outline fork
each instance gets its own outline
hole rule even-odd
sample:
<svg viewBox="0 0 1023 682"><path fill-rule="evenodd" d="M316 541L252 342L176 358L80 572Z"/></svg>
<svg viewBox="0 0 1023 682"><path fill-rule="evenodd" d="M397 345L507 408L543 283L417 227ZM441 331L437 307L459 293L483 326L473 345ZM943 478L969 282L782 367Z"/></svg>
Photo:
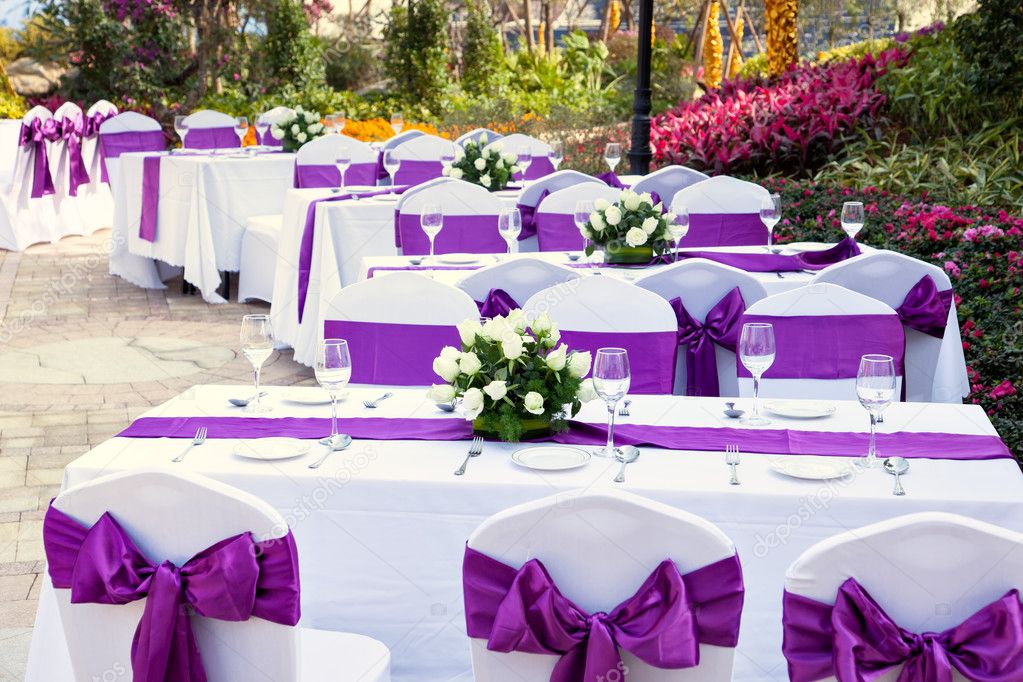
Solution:
<svg viewBox="0 0 1023 682"><path fill-rule="evenodd" d="M626 417L630 416L629 407L632 401L630 400L625 400L622 405L619 409L618 414L619 416Z"/></svg>
<svg viewBox="0 0 1023 682"><path fill-rule="evenodd" d="M367 408L373 409L377 407L379 403L394 395L390 392L386 392L375 400L364 400L363 405Z"/></svg>
<svg viewBox="0 0 1023 682"><path fill-rule="evenodd" d="M459 468L454 471L454 475L459 476L464 475L468 463L471 458L478 456L482 453L482 448L483 440L481 436L475 436L473 439L465 459Z"/></svg>
<svg viewBox="0 0 1023 682"><path fill-rule="evenodd" d="M207 437L207 427L199 427L196 432L192 441L184 451L172 460L173 463L181 462L193 447L202 445Z"/></svg>
<svg viewBox="0 0 1023 682"><path fill-rule="evenodd" d="M726 445L726 463L730 468L730 478L729 483L732 485L739 485L740 483L737 474L737 467L740 463L739 458L739 450L738 445Z"/></svg>

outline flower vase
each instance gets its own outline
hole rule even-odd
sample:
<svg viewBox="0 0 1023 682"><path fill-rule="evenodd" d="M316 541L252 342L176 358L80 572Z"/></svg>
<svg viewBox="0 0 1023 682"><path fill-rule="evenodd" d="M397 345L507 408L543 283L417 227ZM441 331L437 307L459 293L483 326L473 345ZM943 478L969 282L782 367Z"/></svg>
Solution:
<svg viewBox="0 0 1023 682"><path fill-rule="evenodd" d="M550 417L535 417L537 418L522 419L523 433L520 440L531 440L551 436L553 432ZM501 439L496 429L492 429L484 426L483 419L478 418L473 421L473 435L480 436L488 440L501 440Z"/></svg>
<svg viewBox="0 0 1023 682"><path fill-rule="evenodd" d="M653 246L644 246L632 247L609 244L604 252L605 256L605 263L610 264L646 265L653 259Z"/></svg>

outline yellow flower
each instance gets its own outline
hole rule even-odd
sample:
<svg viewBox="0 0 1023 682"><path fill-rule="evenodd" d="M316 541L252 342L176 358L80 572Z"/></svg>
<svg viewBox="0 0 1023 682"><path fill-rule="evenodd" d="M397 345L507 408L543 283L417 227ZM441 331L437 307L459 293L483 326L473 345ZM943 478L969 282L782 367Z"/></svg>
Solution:
<svg viewBox="0 0 1023 682"><path fill-rule="evenodd" d="M704 55L705 73L704 82L709 88L716 89L720 87L723 75L723 43L720 28L720 8L718 0L713 0L710 4L704 41Z"/></svg>
<svg viewBox="0 0 1023 682"><path fill-rule="evenodd" d="M740 15L734 23L735 32L738 39L738 44L731 54L731 59L728 68L728 78L735 78L738 74L742 66L743 60L738 46L741 45L744 31L744 25L742 17Z"/></svg>
<svg viewBox="0 0 1023 682"><path fill-rule="evenodd" d="M797 30L798 0L765 0L765 16L767 43L768 70L771 75L781 75L790 64L796 62L798 58L798 40Z"/></svg>

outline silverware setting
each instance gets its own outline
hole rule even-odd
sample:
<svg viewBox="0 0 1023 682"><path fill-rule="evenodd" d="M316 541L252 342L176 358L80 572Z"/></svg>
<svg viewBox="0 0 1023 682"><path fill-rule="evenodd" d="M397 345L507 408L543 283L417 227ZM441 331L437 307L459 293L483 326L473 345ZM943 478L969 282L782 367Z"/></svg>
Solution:
<svg viewBox="0 0 1023 682"><path fill-rule="evenodd" d="M376 399L371 401L369 400L364 400L363 405L368 408L372 409L377 407L379 403L393 395L391 392L387 392Z"/></svg>
<svg viewBox="0 0 1023 682"><path fill-rule="evenodd" d="M738 445L732 444L726 446L726 463L730 468L730 485L739 485L740 483L737 473L737 467L740 462L740 455Z"/></svg>
<svg viewBox="0 0 1023 682"><path fill-rule="evenodd" d="M735 409L735 402L725 402L726 408L724 411L725 415L730 418L739 418L744 414L744 410L739 410Z"/></svg>
<svg viewBox="0 0 1023 682"><path fill-rule="evenodd" d="M613 480L617 483L625 483L625 470L627 465L637 460L640 454L638 448L631 446L623 446L615 455L615 459L621 463L618 473Z"/></svg>
<svg viewBox="0 0 1023 682"><path fill-rule="evenodd" d="M350 446L352 442L352 438L346 434L338 434L336 438L328 438L327 446L327 450L320 459L308 465L308 468L313 469L319 468L331 454L345 449Z"/></svg>
<svg viewBox="0 0 1023 682"><path fill-rule="evenodd" d="M892 494L896 496L905 496L905 491L901 483L901 475L905 474L909 468L909 463L904 457L888 457L883 462L883 468L887 472L895 477L895 481Z"/></svg>
<svg viewBox="0 0 1023 682"><path fill-rule="evenodd" d="M630 407L632 400L626 399L619 408L618 413L619 416L626 417L630 416L629 405Z"/></svg>
<svg viewBox="0 0 1023 682"><path fill-rule="evenodd" d="M196 432L194 437L191 442L186 448L186 449L173 459L172 462L177 463L183 461L186 455L190 452L192 448L203 444L207 436L207 427L199 427Z"/></svg>
<svg viewBox="0 0 1023 682"><path fill-rule="evenodd" d="M231 404L238 407L245 407L251 402L255 400L257 396L253 396L248 398L243 399L237 398L231 398L227 401ZM268 392L262 390L258 395L258 397L264 397L268 395Z"/></svg>
<svg viewBox="0 0 1023 682"><path fill-rule="evenodd" d="M468 463L471 458L479 456L482 452L483 446L483 438L480 436L475 436L472 441L467 455L459 468L454 471L454 476L460 476L464 474Z"/></svg>

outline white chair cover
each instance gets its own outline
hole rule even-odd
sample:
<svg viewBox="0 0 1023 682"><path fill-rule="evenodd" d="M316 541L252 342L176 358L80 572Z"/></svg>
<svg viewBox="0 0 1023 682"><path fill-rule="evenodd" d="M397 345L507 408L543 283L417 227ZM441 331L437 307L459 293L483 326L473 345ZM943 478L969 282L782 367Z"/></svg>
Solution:
<svg viewBox="0 0 1023 682"><path fill-rule="evenodd" d="M336 152L344 145L351 152L351 164L375 163L377 159L377 152L364 142L346 136L336 135L325 135L314 139L302 146L296 154L296 164L301 165L334 165L337 157Z"/></svg>
<svg viewBox="0 0 1023 682"><path fill-rule="evenodd" d="M953 301L946 324L944 338L938 339L905 325L907 400L923 402L960 402L970 391L956 309ZM939 267L902 254L888 251L877 251L830 266L814 277L811 283L833 283L877 299L896 309L903 303L909 290L923 277L930 276L940 292L952 289L952 284L947 274Z"/></svg>
<svg viewBox="0 0 1023 682"><path fill-rule="evenodd" d="M401 160L438 161L444 153L454 153L454 144L450 141L435 135L422 134L405 140L394 147L398 152Z"/></svg>
<svg viewBox="0 0 1023 682"><path fill-rule="evenodd" d="M86 526L91 526L105 513L109 511L150 560L166 559L180 566L198 552L223 539L250 531L257 542L284 536L289 529L284 518L269 505L254 496L200 475L162 470L142 470L99 478L60 493L53 505ZM367 679L383 682L389 679L389 653L383 645L367 637L332 633L314 633L317 638L330 637L329 646L308 647L304 630L256 618L240 622L229 622L192 615L193 627L208 678L228 682L251 680L256 674L284 682L326 679L326 669L337 675L339 650L344 648L343 677L351 681ZM76 679L105 679L117 665L130 672L130 652L135 629L142 615L144 600L121 605L70 604L70 589L54 590ZM319 649L315 662L310 649Z"/></svg>
<svg viewBox="0 0 1023 682"><path fill-rule="evenodd" d="M593 177L575 170L568 169L557 171L540 179L531 182L520 194L518 203L527 206L537 206L541 196L545 191L551 193L574 185L596 181Z"/></svg>
<svg viewBox="0 0 1023 682"><path fill-rule="evenodd" d="M154 119L139 113L128 111L120 114L104 122L101 127L100 136L107 134L115 134L125 132L145 132L162 130L160 123ZM106 163L111 193L116 197L119 186L118 182L119 174L119 160L115 158L111 159L107 158Z"/></svg>
<svg viewBox="0 0 1023 682"><path fill-rule="evenodd" d="M395 272L390 274L351 284L338 293L329 303L324 319L403 324L434 325L458 324L466 319L478 317L478 309L474 301L465 292L414 272Z"/></svg>
<svg viewBox="0 0 1023 682"><path fill-rule="evenodd" d="M503 206L500 199L482 187L462 180L450 178L438 178L407 191L398 203L396 209L397 221L403 221L407 215L421 216L423 205L430 203L438 205L444 216L498 216ZM479 228L497 230L495 217L489 221L492 225L480 223ZM449 225L443 228L438 239L442 239L446 229L449 235L454 228ZM497 245L502 243L499 236L493 240ZM436 253L444 253L443 249L439 246ZM414 249L410 253L422 253Z"/></svg>
<svg viewBox="0 0 1023 682"><path fill-rule="evenodd" d="M680 165L669 165L645 176L633 185L632 190L640 194L656 192L666 207L670 206L670 202L677 192L685 188L708 179L709 176L699 171Z"/></svg>
<svg viewBox="0 0 1023 682"><path fill-rule="evenodd" d="M817 284L805 286L761 299L747 308L747 315L763 315L781 317L868 315L897 316L894 310L885 303L833 284ZM786 398L848 400L857 400L855 376L844 379L791 378L762 378L760 385L760 396L764 398ZM748 377L738 377L739 396L747 397L752 396L752 379ZM897 377L895 400L900 400L902 380L901 375Z"/></svg>
<svg viewBox="0 0 1023 682"><path fill-rule="evenodd" d="M0 248L15 251L20 251L35 243L56 241L59 237L56 229L57 217L52 195L32 198L35 156L35 144L19 146L8 194L4 201L7 209L7 220L0 219ZM53 117L51 112L43 106L35 106L22 119L22 125L30 125L34 120L46 121Z"/></svg>
<svg viewBox="0 0 1023 682"><path fill-rule="evenodd" d="M235 118L228 114L211 110L199 110L187 116L184 120L189 129L228 128L234 128L235 122Z"/></svg>
<svg viewBox="0 0 1023 682"><path fill-rule="evenodd" d="M667 505L624 492L576 492L562 493L505 510L485 520L469 538L468 547L515 568L532 559L540 559L563 595L590 613L607 612L633 595L644 579L665 559L672 559L683 575L736 554L734 545L719 528L702 518ZM515 652L509 653L487 651L485 639L470 639L474 676L480 682L512 682L548 680L559 657ZM627 668L629 682L731 681L734 649L700 644L700 666L688 669L668 670L652 668L627 652L622 652L622 661Z"/></svg>
<svg viewBox="0 0 1023 682"><path fill-rule="evenodd" d="M1023 552L1019 551L1023 534L962 516L938 512L926 512L903 516L838 534L818 543L803 553L787 570L785 584L786 591L826 604L834 604L838 588L849 578L855 579L899 626L915 633L941 632L960 623L1013 588L1023 588ZM896 668L877 680L894 680L902 668ZM958 681L967 679L956 673L953 678Z"/></svg>
<svg viewBox="0 0 1023 682"><path fill-rule="evenodd" d="M540 157L547 158L551 149L550 145L537 138L527 135L519 133L512 133L500 139L503 153L515 153L519 147L525 146L529 148L534 158ZM496 141L492 139L491 144Z"/></svg>
<svg viewBox="0 0 1023 682"><path fill-rule="evenodd" d="M683 201L688 208L690 214L758 214L763 198L771 195L766 189L759 185L727 176L716 176L683 188L670 197L661 197L671 205L677 199Z"/></svg>
<svg viewBox="0 0 1023 682"><path fill-rule="evenodd" d="M523 304L539 291L560 285L564 294L570 294L581 276L575 270L535 258L517 258L481 268L461 280L458 286L476 301L484 301L492 289L502 289L512 297L519 305Z"/></svg>
<svg viewBox="0 0 1023 682"><path fill-rule="evenodd" d="M99 150L99 134L98 129L83 142L83 152L90 179L88 185L79 186L79 201L84 204L83 217L86 228L92 231L112 224L114 207L110 186L102 180L102 174ZM97 114L112 116L118 113L117 106L106 100L98 100L86 112L87 119Z"/></svg>
<svg viewBox="0 0 1023 682"><path fill-rule="evenodd" d="M677 322L673 311L666 301L657 294L636 287L631 283L610 277L592 276L573 282L571 294L566 296L560 285L539 291L528 299L523 306L527 319L533 319L546 311L555 323L563 330L594 332L634 332L673 331L677 329Z"/></svg>
<svg viewBox="0 0 1023 682"><path fill-rule="evenodd" d="M739 269L704 259L687 259L666 267L654 273L639 277L634 282L635 286L648 290L669 301L679 297L687 312L700 323L704 323L707 313L727 294L738 286L747 307L768 296L765 287L752 275ZM720 396L737 396L736 354L715 344ZM686 357L682 346L677 359L675 389L676 394L684 395L686 387Z"/></svg>
<svg viewBox="0 0 1023 682"><path fill-rule="evenodd" d="M83 203L78 196L70 196L70 153L66 141L62 139L49 146L49 164L55 191L53 196L54 208L57 215L57 223L53 226L54 240L70 235L91 234L92 230L87 228L83 213ZM84 117L84 113L75 102L66 101L53 113L53 117L62 127L65 120L72 121L76 115ZM83 164L85 158L83 149ZM84 184L80 189L84 189Z"/></svg>
<svg viewBox="0 0 1023 682"><path fill-rule="evenodd" d="M486 128L477 128L459 136L455 141L455 145L464 146L469 140L478 142L480 134L487 134L486 143L488 144L502 139L504 135Z"/></svg>
<svg viewBox="0 0 1023 682"><path fill-rule="evenodd" d="M610 202L617 201L621 193L621 189L610 187L597 179L591 179L554 191L543 199L536 208L537 236L538 250L543 251L558 251L567 250L569 243L575 244L576 233L571 234L571 241L567 237L567 220L554 218L556 224L564 223L566 230L542 228L541 224L553 216L573 216L576 203L581 200L594 200L602 198ZM582 236L578 235L578 245L585 244Z"/></svg>
<svg viewBox="0 0 1023 682"><path fill-rule="evenodd" d="M392 149L414 138L425 135L423 131L416 129L410 129L402 132L389 138L380 145L381 152L385 150Z"/></svg>
<svg viewBox="0 0 1023 682"><path fill-rule="evenodd" d="M276 271L278 246L283 223L283 215L261 215L247 218L245 231L242 237L237 295L240 302L256 299L271 303Z"/></svg>

